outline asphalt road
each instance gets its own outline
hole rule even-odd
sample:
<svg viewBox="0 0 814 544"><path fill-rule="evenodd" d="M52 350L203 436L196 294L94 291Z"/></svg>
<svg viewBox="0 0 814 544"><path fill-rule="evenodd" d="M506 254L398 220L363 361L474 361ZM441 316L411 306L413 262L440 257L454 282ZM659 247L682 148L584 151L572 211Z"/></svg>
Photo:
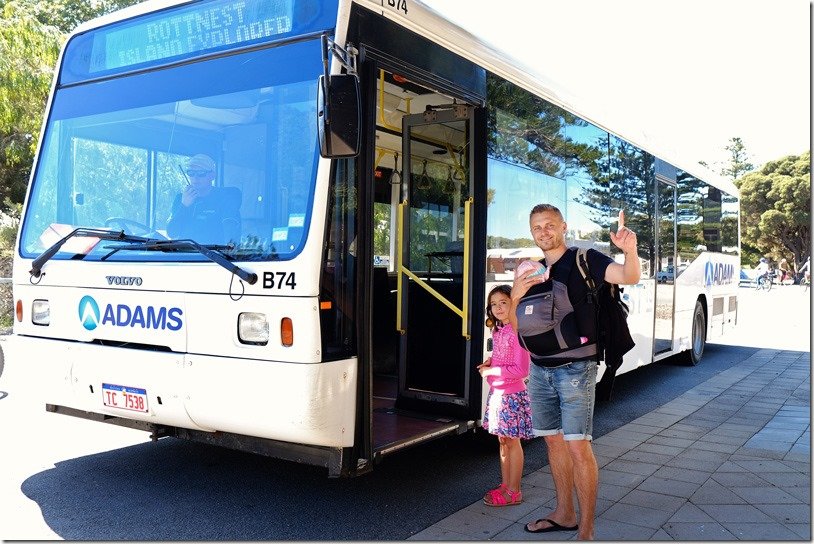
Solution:
<svg viewBox="0 0 814 544"><path fill-rule="evenodd" d="M36 381L35 361L8 361L0 382L0 449L4 466L0 478L0 539L128 540L397 540L406 538L477 500L499 475L496 440L479 440L471 435L442 439L390 456L369 475L349 480L327 479L326 470L172 439L149 443L146 433L45 413L42 405L27 394ZM722 371L737 364L761 347L808 350L810 294L795 286L764 294L741 289L741 327L726 343L709 344L700 366L688 367L670 359L618 377L612 402L597 404L593 434L598 437L648 412ZM526 444L526 471L534 471L547 463L544 443L538 439ZM789 315L789 307L798 309L790 318L764 321L763 316Z"/></svg>

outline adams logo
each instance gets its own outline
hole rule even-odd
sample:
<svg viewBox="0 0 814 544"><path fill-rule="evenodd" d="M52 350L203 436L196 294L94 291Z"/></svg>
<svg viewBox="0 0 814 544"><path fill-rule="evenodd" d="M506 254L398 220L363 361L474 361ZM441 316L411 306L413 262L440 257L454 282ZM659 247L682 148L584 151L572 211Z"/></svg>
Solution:
<svg viewBox="0 0 814 544"><path fill-rule="evenodd" d="M146 329L157 329L175 331L179 330L183 324L182 319L183 311L178 307L132 306L124 304L107 304L102 311L93 297L86 295L80 301L78 307L78 315L83 327L87 330L93 330L100 326L127 327Z"/></svg>
<svg viewBox="0 0 814 544"><path fill-rule="evenodd" d="M100 320L100 311L97 302L90 296L85 296L80 300L78 308L80 321L85 329L90 330L96 329Z"/></svg>
<svg viewBox="0 0 814 544"><path fill-rule="evenodd" d="M705 286L732 284L733 282L735 271L735 267L731 264L715 263L708 261L705 266Z"/></svg>

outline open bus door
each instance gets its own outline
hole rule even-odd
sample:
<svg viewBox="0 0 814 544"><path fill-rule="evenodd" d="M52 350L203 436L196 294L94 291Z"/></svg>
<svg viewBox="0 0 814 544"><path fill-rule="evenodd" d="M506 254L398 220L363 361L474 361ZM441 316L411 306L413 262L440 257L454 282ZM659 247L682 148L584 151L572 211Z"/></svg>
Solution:
<svg viewBox="0 0 814 544"><path fill-rule="evenodd" d="M472 205L471 190L472 154L469 147L474 108L465 105L449 104L428 107L423 113L403 116L402 149L405 163L401 199L398 211L397 329L401 335L399 350L399 385L396 406L400 408L463 417L469 412L469 384L471 373L466 361L470 361L472 320L471 304L472 268ZM443 163L430 168L428 163L437 157L444 157Z"/></svg>
<svg viewBox="0 0 814 544"><path fill-rule="evenodd" d="M407 83L384 70L378 72L379 108L377 115L374 219L374 237L387 235L392 259L388 264L374 255L370 297L372 301L372 362L373 368L371 418L373 455L377 458L413 444L444 435L460 433L472 428L481 408L480 381L470 362L473 356L479 361L482 324L479 297L474 297L479 308L473 309L473 280L475 205L473 186L473 139L476 109L412 82ZM401 122L384 120L382 111L390 108L389 98L405 94L405 88L417 103L418 114L397 110L395 97L390 112ZM388 198L391 204L389 221L382 219Z"/></svg>

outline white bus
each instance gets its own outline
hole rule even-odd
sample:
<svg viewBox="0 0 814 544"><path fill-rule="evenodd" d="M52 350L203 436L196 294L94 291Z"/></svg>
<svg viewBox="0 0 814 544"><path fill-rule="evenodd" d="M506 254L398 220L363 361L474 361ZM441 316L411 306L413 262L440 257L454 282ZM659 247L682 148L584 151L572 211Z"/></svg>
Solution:
<svg viewBox="0 0 814 544"><path fill-rule="evenodd" d="M49 411L148 431L153 439L173 436L325 467L330 477L367 473L385 455L433 438L477 429L487 391L475 368L491 349L484 317L485 295L496 282L510 283L518 259L543 256L532 244L527 219L532 205L546 201L561 208L569 225L569 242L617 255L607 236L620 207L638 235L643 274L639 284L624 287L636 348L626 356L621 373L686 350L697 363L707 340L736 323L739 260L738 193L733 185L708 183L634 134L622 133L560 89L415 0L161 0L140 4L80 26L67 41L59 60L23 214L13 272L16 316L13 343L16 359L37 367L37 389ZM170 226L191 176L209 172L217 202L192 211L199 226L214 218L217 232L206 227L178 236ZM237 211L228 219L220 212L229 205Z"/></svg>

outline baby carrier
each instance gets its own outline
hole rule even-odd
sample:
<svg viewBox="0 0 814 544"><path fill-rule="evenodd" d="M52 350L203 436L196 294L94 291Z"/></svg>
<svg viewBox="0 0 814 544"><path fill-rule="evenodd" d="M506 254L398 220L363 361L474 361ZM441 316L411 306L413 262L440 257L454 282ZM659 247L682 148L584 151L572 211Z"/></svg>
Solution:
<svg viewBox="0 0 814 544"><path fill-rule="evenodd" d="M516 312L518 328L517 332L520 343L531 355L531 361L540 366L555 366L577 360L596 359L598 352L594 303L582 279L579 282L568 282L576 262L576 248L569 248L551 269L549 281L532 286L526 294L518 303ZM568 287L569 283L572 287L570 294Z"/></svg>

